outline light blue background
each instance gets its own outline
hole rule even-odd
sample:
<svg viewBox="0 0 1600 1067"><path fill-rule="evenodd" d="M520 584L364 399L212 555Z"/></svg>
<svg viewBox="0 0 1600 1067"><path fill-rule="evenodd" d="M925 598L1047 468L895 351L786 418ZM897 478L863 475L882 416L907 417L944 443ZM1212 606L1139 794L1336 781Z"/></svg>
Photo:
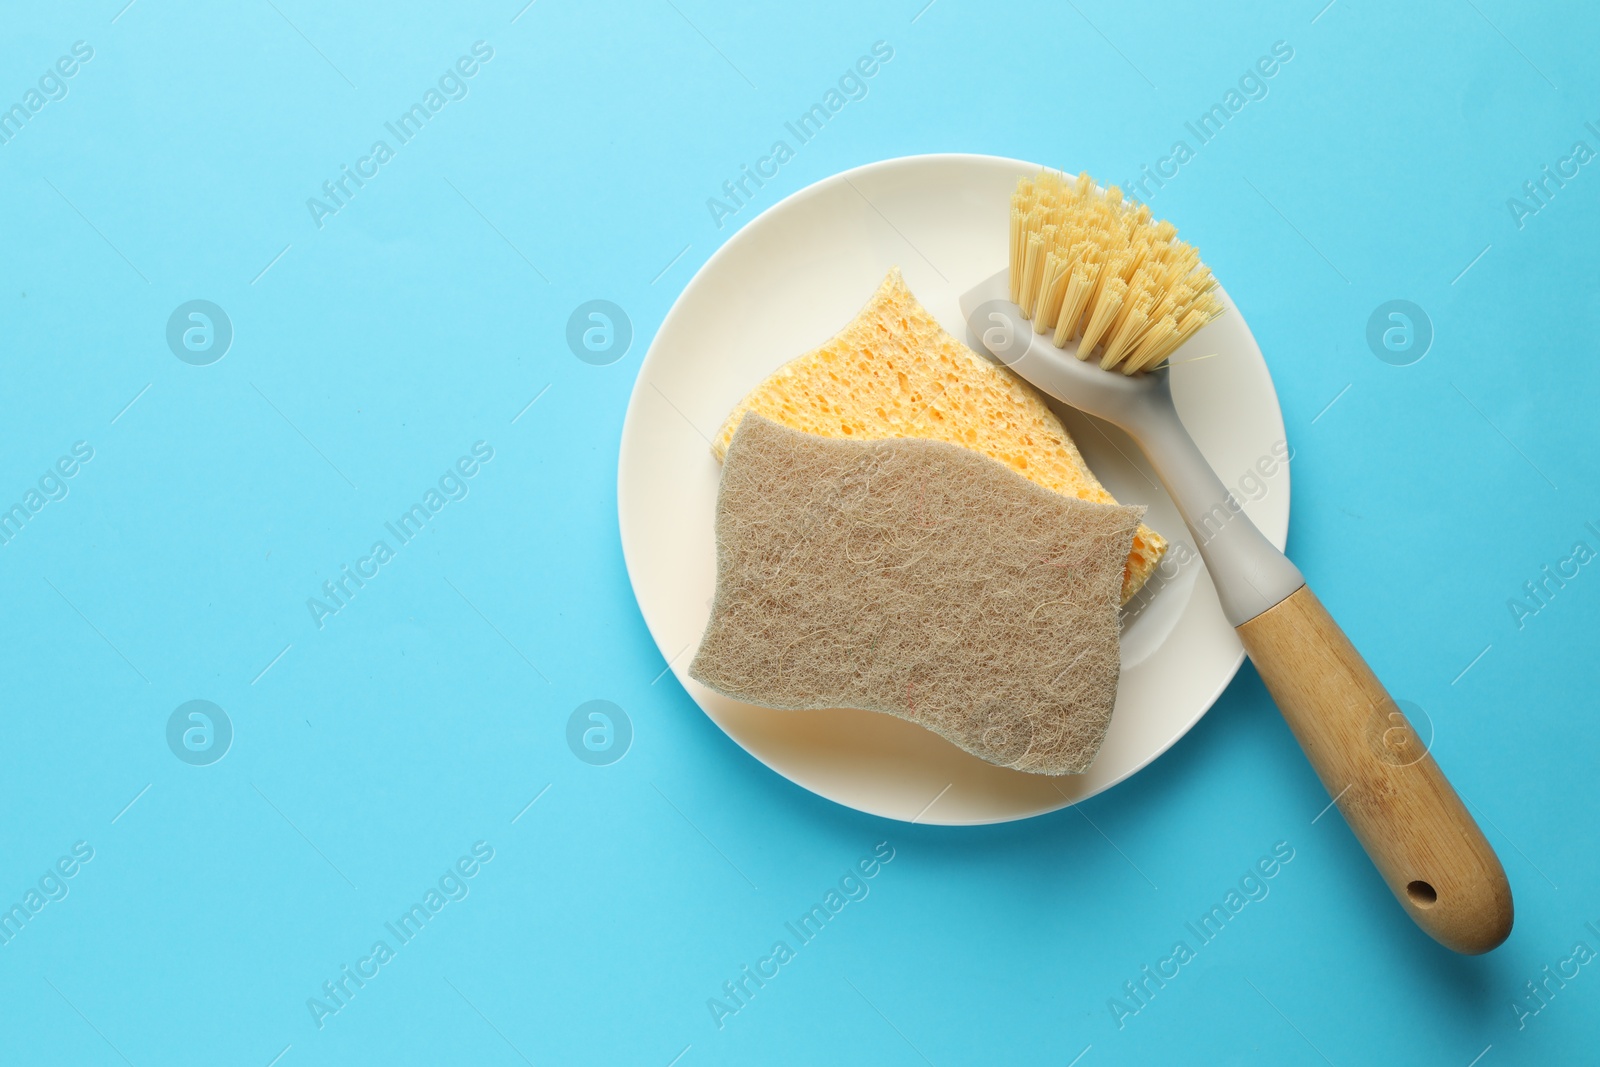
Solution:
<svg viewBox="0 0 1600 1067"><path fill-rule="evenodd" d="M1519 228L1505 202L1600 123L1595 14L1579 5L1334 3L981 5L962 0L768 7L657 0L614 7L557 0L339 6L295 1L95 0L6 10L0 35L0 101L9 105L80 39L95 56L0 152L0 503L11 504L80 439L95 456L0 554L4 703L0 902L9 906L80 839L95 855L0 953L0 1059L9 1064L355 1064L1070 1063L1568 1063L1594 1057L1600 966L1587 966L1519 1030L1513 1000L1600 924L1594 704L1600 565L1590 564L1519 630L1506 602L1597 527L1596 163ZM1035 158L1118 181L1158 158L1278 40L1295 56L1153 202L1200 246L1248 318L1273 370L1295 459L1291 553L1395 694L1426 709L1438 759L1482 817L1517 894L1516 932L1488 958L1454 958L1413 929L1376 878L1321 790L1248 665L1200 725L1145 773L1076 810L1004 827L956 830L891 824L820 801L748 759L680 691L642 625L622 564L614 505L617 443L630 389L654 329L694 270L760 207L837 170L904 153L969 151ZM716 228L704 203L880 39L895 58L727 227ZM321 631L304 603L480 439L495 459ZM304 204L479 39L494 59L321 230ZM705 1004L881 840L897 851L870 886L720 1031ZM478 840L495 858L320 1031L305 1005ZM1296 858L1122 1030L1107 1004L1280 840ZM225 707L237 732L226 758L206 768L180 763L164 741L171 710L198 697ZM204 368L178 361L163 340L172 309L198 297L225 307L237 334L225 359ZM597 697L624 707L636 730L631 752L611 767L581 763L564 740L571 710ZM1424 360L1394 368L1367 349L1367 315L1390 298L1416 301L1437 330ZM592 367L566 348L567 315L596 297L626 308L636 339L618 363Z"/></svg>

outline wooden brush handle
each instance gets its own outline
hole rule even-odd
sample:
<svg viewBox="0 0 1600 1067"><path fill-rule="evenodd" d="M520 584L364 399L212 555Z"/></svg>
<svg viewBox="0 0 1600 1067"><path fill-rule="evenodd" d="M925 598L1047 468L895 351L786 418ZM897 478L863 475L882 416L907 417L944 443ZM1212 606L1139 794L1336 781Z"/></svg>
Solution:
<svg viewBox="0 0 1600 1067"><path fill-rule="evenodd" d="M1310 762L1397 900L1421 929L1443 945L1460 953L1479 954L1494 948L1508 937L1513 921L1512 895L1501 863L1467 809L1374 674L1312 592L1304 586L1282 602L1237 627L1242 642Z"/></svg>

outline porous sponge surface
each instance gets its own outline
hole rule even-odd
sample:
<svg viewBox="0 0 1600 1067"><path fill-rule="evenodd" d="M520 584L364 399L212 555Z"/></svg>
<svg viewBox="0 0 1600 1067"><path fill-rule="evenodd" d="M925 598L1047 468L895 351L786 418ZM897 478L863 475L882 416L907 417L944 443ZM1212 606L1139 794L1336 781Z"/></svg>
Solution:
<svg viewBox="0 0 1600 1067"><path fill-rule="evenodd" d="M825 438L789 429L752 412L741 421L727 449L717 504L718 575L711 619L689 671L690 677L737 700L785 710L851 707L887 713L922 725L982 759L1042 775L1080 773L1092 763L1110 722L1120 670L1118 615L1123 564L1144 508L1087 502L1048 490L973 450L929 439L854 441Z"/></svg>
<svg viewBox="0 0 1600 1067"><path fill-rule="evenodd" d="M754 411L769 419L815 435L856 440L924 438L962 446L992 458L1047 489L1095 503L1116 503L1085 464L1062 424L1031 386L1007 369L982 358L944 330L913 296L895 267L856 318L826 344L783 365L735 407L713 441L713 451L721 460L745 412ZM1155 530L1141 524L1128 552L1119 599L1130 600L1158 565L1167 543Z"/></svg>

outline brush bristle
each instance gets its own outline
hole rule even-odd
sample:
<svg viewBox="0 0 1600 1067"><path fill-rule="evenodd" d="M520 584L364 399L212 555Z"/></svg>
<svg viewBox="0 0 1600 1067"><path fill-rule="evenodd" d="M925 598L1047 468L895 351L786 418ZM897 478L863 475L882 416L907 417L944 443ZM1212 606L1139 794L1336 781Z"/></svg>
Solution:
<svg viewBox="0 0 1600 1067"><path fill-rule="evenodd" d="M1224 309L1212 291L1217 284L1191 245L1176 239L1176 228L1168 221L1153 221L1148 206L1126 204L1118 187L1101 190L1085 172L1074 178L1052 171L1042 171L1035 178L1022 178L1012 196L1010 236L1010 298L1041 334L1049 333L1058 348L1077 340L1076 356L1086 360L1098 350L1100 367L1130 374L1153 369Z"/></svg>

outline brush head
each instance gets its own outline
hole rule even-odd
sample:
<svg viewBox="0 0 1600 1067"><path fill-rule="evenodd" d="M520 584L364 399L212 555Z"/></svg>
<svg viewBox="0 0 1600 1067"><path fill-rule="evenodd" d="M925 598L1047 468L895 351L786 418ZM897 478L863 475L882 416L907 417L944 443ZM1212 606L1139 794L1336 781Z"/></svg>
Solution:
<svg viewBox="0 0 1600 1067"><path fill-rule="evenodd" d="M1128 204L1117 187L1101 190L1085 172L1075 178L1047 170L1019 182L1011 201L1009 299L1059 349L1076 341L1075 354L1084 361L1099 351L1099 366L1131 375L1156 367L1224 309L1213 291L1216 283L1194 247L1177 239L1172 223L1152 220L1148 206Z"/></svg>

